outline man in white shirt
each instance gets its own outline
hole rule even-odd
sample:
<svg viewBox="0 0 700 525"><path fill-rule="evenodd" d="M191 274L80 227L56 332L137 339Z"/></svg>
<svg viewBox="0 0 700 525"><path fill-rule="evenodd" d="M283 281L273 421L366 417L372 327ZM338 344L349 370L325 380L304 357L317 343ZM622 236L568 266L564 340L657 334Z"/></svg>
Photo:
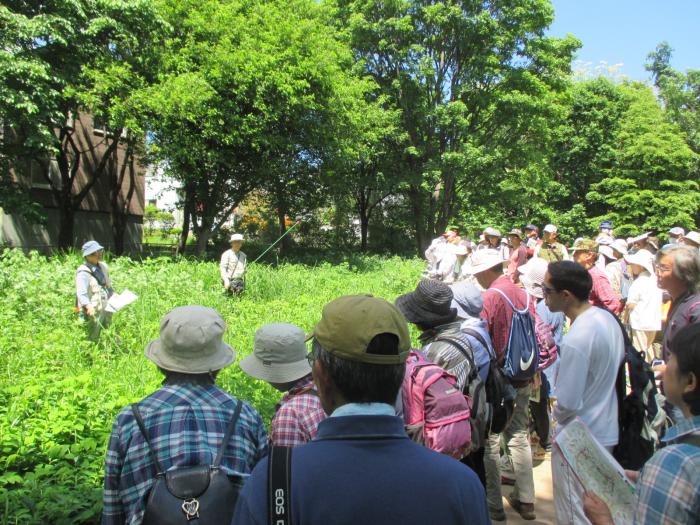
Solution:
<svg viewBox="0 0 700 525"><path fill-rule="evenodd" d="M231 248L223 253L220 262L220 273L223 285L226 291L236 295L242 293L245 285L244 280L244 274L246 270L247 257L240 249L243 241L243 235L238 233L232 235L230 239L231 244Z"/></svg>
<svg viewBox="0 0 700 525"><path fill-rule="evenodd" d="M547 306L554 312L561 311L571 320L571 327L561 344L560 366L556 380L557 401L553 412L560 430L577 417L581 418L596 439L611 452L618 441L618 404L615 388L616 377L624 356L624 339L620 326L612 314L589 303L588 298L592 285L592 278L584 267L571 261L549 263L542 288ZM552 471L555 512L558 523L577 524L590 524L583 511L583 487L556 447L552 453Z"/></svg>

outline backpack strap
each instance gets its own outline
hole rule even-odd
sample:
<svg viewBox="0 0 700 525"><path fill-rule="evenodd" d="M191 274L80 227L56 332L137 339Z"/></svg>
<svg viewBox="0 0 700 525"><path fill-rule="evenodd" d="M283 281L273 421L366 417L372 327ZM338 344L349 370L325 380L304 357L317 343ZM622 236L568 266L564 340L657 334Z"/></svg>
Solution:
<svg viewBox="0 0 700 525"><path fill-rule="evenodd" d="M529 294L525 291L526 299L526 307L522 310L518 310L513 303L507 296L504 292L497 288L491 288L500 294L508 303L511 307L513 311L520 314L524 314L528 312L529 308Z"/></svg>
<svg viewBox="0 0 700 525"><path fill-rule="evenodd" d="M484 346L489 354L490 358L495 359L495 349L493 354L491 352L490 345L486 341L481 334L477 331L467 327L462 327L461 329L462 331L478 340L480 344Z"/></svg>
<svg viewBox="0 0 700 525"><path fill-rule="evenodd" d="M145 425L137 404L135 403L131 405L133 414L135 418L140 431L148 446L151 457L156 467L157 475L160 476L164 474L164 470L155 453L152 446L149 434Z"/></svg>
<svg viewBox="0 0 700 525"><path fill-rule="evenodd" d="M242 408L242 401L239 399L237 403L236 408L225 433L223 440L216 457L212 467L217 468L220 466L223 456L240 415Z"/></svg>
<svg viewBox="0 0 700 525"><path fill-rule="evenodd" d="M464 344L465 342L459 339L445 336L439 336L433 342L442 341L446 342L456 348L462 353L469 363L470 368L470 372L468 377L468 381L465 387L468 386L469 382L478 374L478 370L471 354L472 348Z"/></svg>
<svg viewBox="0 0 700 525"><path fill-rule="evenodd" d="M292 447L272 446L270 452L268 462L268 517L270 525L291 525L291 465Z"/></svg>

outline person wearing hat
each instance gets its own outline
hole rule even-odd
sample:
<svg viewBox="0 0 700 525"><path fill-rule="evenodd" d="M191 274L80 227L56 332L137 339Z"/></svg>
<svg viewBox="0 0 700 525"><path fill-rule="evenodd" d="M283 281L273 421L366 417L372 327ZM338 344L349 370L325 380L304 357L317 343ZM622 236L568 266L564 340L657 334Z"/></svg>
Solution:
<svg viewBox="0 0 700 525"><path fill-rule="evenodd" d="M657 333L661 328L662 298L662 290L657 286L654 268L654 255L647 250L642 249L634 254L626 255L625 260L634 279L630 287L628 296L623 315L623 322L629 326L633 343L636 349L644 353L647 361L651 363L658 356L654 356L653 343Z"/></svg>
<svg viewBox="0 0 700 525"><path fill-rule="evenodd" d="M281 400L276 406L276 411L271 423L270 432L270 440L272 445L293 447L304 444L315 437L319 424L326 416L322 407L311 376L311 368L308 362L304 332L300 327L287 323L271 323L261 327L255 332L253 353L240 362L241 369L252 377L265 381L278 390L285 393Z"/></svg>
<svg viewBox="0 0 700 525"><path fill-rule="evenodd" d="M597 244L602 245L608 245L612 243L614 239L613 232L613 223L608 220L603 220L600 224L599 229L599 233L595 240Z"/></svg>
<svg viewBox="0 0 700 525"><path fill-rule="evenodd" d="M113 293L112 283L107 265L102 260L104 249L96 240L89 240L82 247L83 263L78 267L75 278L76 286L76 307L82 320L87 321L88 336L91 341L98 341L101 329L107 327L111 321L112 313L105 311L109 299Z"/></svg>
<svg viewBox="0 0 700 525"><path fill-rule="evenodd" d="M508 259L509 251L507 244L502 244L502 235L500 231L493 227L486 227L483 232L483 236L484 240L477 246L477 250L488 249L499 251L504 259Z"/></svg>
<svg viewBox="0 0 700 525"><path fill-rule="evenodd" d="M539 238L539 230L537 226L533 224L529 224L524 227L524 232L526 237L525 242L528 252L528 258L533 257L535 248L542 242Z"/></svg>
<svg viewBox="0 0 700 525"><path fill-rule="evenodd" d="M642 249L646 249L652 251L653 248L650 248L648 244L648 240L652 232L646 232L630 239L628 244L632 244L630 252L633 253Z"/></svg>
<svg viewBox="0 0 700 525"><path fill-rule="evenodd" d="M507 274L511 276L515 282L517 279L517 269L519 267L527 262L527 248L523 241L523 235L520 229L514 228L507 235L510 248L509 263L507 269Z"/></svg>
<svg viewBox="0 0 700 525"><path fill-rule="evenodd" d="M314 327L312 349L309 358L321 403L329 417L319 424L318 434L313 441L291 450L290 468L291 488L285 492L291 496L282 499L294 523L313 525L345 523L423 525L428 522L448 525L489 523L483 487L472 470L454 459L411 441L405 432L403 419L395 414L394 404L402 385L411 342L406 320L397 307L382 299L366 295L351 295L337 298L324 306L321 319ZM268 457L257 465L239 497L233 521L237 525L259 524L269 522L269 495Z"/></svg>
<svg viewBox="0 0 700 525"><path fill-rule="evenodd" d="M700 250L700 232L695 231L691 231L683 237L681 244L693 247Z"/></svg>
<svg viewBox="0 0 700 525"><path fill-rule="evenodd" d="M625 239L615 239L612 244L608 245L599 246L599 253L606 259L605 272L609 280L613 292L620 300L623 305L628 295L629 287L631 285L632 279L628 272L628 266L623 257L628 254L627 245Z"/></svg>
<svg viewBox="0 0 700 525"><path fill-rule="evenodd" d="M466 273L473 275L483 289L483 306L480 316L487 322L491 339L498 364L502 367L509 339L513 310L508 301L520 310L525 309L528 304L534 322L535 311L533 301L529 301L526 292L514 284L510 277L505 275L503 267L506 262L496 250L482 250L475 253L470 266L465 269ZM515 478L515 485L513 491L507 498L510 505L525 519L535 519L534 504L535 500L531 450L529 439L528 408L531 386L531 381L512 383L516 390L515 404L512 419L502 432L512 456ZM487 494L490 514L493 520L501 521L505 519L501 490L500 451L500 434L491 434L488 439L484 459L486 470Z"/></svg>
<svg viewBox="0 0 700 525"><path fill-rule="evenodd" d="M519 281L525 290L535 302L535 329L540 349L540 365L534 384L535 389L539 385L539 395L537 400L530 399L530 411L536 432L539 438L539 444L533 452L533 460L544 460L546 453L551 449L550 438L550 422L549 401L550 397L556 397L553 387L559 363L558 355L563 335L563 331L566 319L562 312L552 312L544 301L543 284L548 265L547 261L539 258L533 258L518 269Z"/></svg>
<svg viewBox="0 0 700 525"><path fill-rule="evenodd" d="M137 424L132 406L124 407L114 422L106 455L102 524L142 523L149 492L155 481L157 468L153 460L154 453L163 472L179 467L213 464L222 444L222 439L232 421L234 426L219 467L229 475L250 473L261 458L267 455L269 441L260 414L246 402L238 400L215 384L218 372L235 361L235 351L222 340L226 327L222 317L213 309L202 306L190 305L174 308L160 320L160 336L145 347L145 356L155 364L164 376L163 386L136 404L153 449L147 443Z"/></svg>
<svg viewBox="0 0 700 525"><path fill-rule="evenodd" d="M244 239L242 234L236 233L231 236L230 241L231 248L227 250L222 254L220 262L220 274L225 291L235 295L242 293L245 287L244 275L246 270L246 265L247 261L246 254L240 251Z"/></svg>
<svg viewBox="0 0 700 525"><path fill-rule="evenodd" d="M586 268L591 276L593 282L589 299L591 304L608 310L617 315L622 312L622 304L620 300L613 290L609 280L605 272L596 265L597 255L597 245L594 240L587 238L582 238L575 241L572 251L574 261Z"/></svg>
<svg viewBox="0 0 700 525"><path fill-rule="evenodd" d="M552 224L547 224L544 228L543 239L542 243L535 248L533 255L535 257L541 258L549 262L565 260L569 260L569 255L565 246L557 241L558 235L558 230L556 226Z"/></svg>
<svg viewBox="0 0 700 525"><path fill-rule="evenodd" d="M681 227L672 227L667 233L668 239L668 243L664 246L679 244L683 244L683 238L685 234L685 230Z"/></svg>

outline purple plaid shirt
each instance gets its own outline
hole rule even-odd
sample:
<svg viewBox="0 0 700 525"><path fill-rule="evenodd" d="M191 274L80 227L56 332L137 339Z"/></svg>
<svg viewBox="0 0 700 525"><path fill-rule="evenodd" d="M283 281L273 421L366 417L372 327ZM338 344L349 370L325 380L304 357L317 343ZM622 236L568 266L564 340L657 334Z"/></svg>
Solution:
<svg viewBox="0 0 700 525"><path fill-rule="evenodd" d="M180 384L165 386L137 403L159 461L165 470L179 466L209 465L213 463L224 434L236 408L237 400L215 385ZM140 524L143 518L146 495L155 480L156 470L147 445L137 426L131 406L122 409L114 424L106 455L102 524ZM221 468L228 473L249 474L260 459L267 454L267 437L262 419L255 409L244 402L239 419L223 458Z"/></svg>
<svg viewBox="0 0 700 525"><path fill-rule="evenodd" d="M298 381L290 391L285 394L277 406L277 410L271 424L271 441L273 445L294 447L304 444L313 439L316 435L319 423L327 417L324 411L310 375L308 375Z"/></svg>

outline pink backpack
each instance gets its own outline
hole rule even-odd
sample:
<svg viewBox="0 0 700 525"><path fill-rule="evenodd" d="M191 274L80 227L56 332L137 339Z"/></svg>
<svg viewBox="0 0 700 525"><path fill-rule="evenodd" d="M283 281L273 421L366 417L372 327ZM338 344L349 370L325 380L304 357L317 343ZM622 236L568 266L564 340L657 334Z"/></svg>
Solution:
<svg viewBox="0 0 700 525"><path fill-rule="evenodd" d="M537 339L539 352L539 357L538 370L543 370L552 365L559 355L559 348L555 341L551 326L544 321L536 312L535 314L535 331Z"/></svg>
<svg viewBox="0 0 700 525"><path fill-rule="evenodd" d="M433 363L421 352L412 349L409 355L402 389L403 409L406 431L411 439L436 451L459 459L468 454L471 446L470 401L456 386L456 378L437 365Z"/></svg>

